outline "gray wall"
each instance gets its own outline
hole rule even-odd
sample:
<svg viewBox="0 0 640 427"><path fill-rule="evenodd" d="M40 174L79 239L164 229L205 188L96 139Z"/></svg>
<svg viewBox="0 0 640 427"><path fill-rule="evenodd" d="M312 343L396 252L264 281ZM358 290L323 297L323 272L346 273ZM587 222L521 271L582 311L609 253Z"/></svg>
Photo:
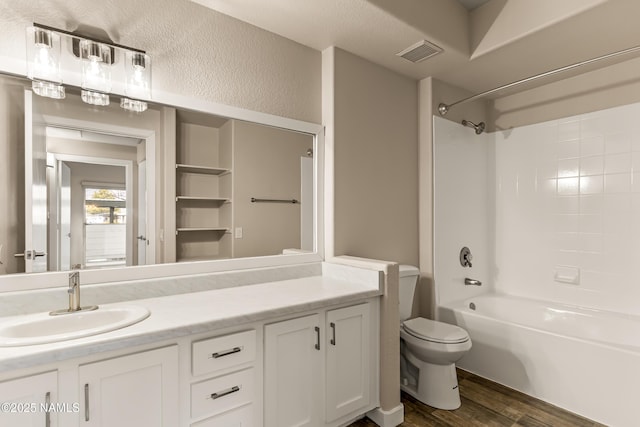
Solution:
<svg viewBox="0 0 640 427"><path fill-rule="evenodd" d="M358 256L418 265L418 119L417 114L418 98L416 81L374 64L340 49L335 49L334 80L334 117L335 205L334 254Z"/></svg>
<svg viewBox="0 0 640 427"><path fill-rule="evenodd" d="M0 24L2 31L0 42L0 70L25 75L25 28L35 22L71 31L80 26L104 30L115 42L147 51L153 61L152 80L153 90L181 95L317 123L321 120L321 56L320 52L187 0L141 0L126 2L89 2L82 0L23 2L0 0Z"/></svg>
<svg viewBox="0 0 640 427"><path fill-rule="evenodd" d="M281 254L284 248L300 248L300 223L301 205L281 203L251 203L249 198L300 199L300 158L305 156L308 149L312 148L312 137L308 135L240 121L235 121L234 126L233 195L234 227L243 227L243 238L234 240L234 257L242 257Z"/></svg>
<svg viewBox="0 0 640 427"><path fill-rule="evenodd" d="M0 76L0 246L0 274L20 272L24 272L24 260L12 256L16 253L24 251L24 161L19 160L24 158L24 95L22 85L16 85L13 80Z"/></svg>

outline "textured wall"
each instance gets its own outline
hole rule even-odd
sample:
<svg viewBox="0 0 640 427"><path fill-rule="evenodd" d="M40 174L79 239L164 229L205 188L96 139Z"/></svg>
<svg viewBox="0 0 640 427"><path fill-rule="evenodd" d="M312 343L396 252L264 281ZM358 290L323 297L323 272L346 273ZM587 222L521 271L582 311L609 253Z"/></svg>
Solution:
<svg viewBox="0 0 640 427"><path fill-rule="evenodd" d="M335 161L335 226L334 235L336 256L345 254L417 265L418 259L418 170L417 149L418 144L417 91L417 82L336 48L335 53L334 155Z"/></svg>
<svg viewBox="0 0 640 427"><path fill-rule="evenodd" d="M319 52L186 0L89 1L77 0L58 1L54 0L21 2L0 0L0 25L2 29L0 40L0 69L21 74L25 73L25 27L35 22L71 31L82 25L105 30L114 42L145 50L151 55L153 63L153 89L312 122L320 123L321 57Z"/></svg>

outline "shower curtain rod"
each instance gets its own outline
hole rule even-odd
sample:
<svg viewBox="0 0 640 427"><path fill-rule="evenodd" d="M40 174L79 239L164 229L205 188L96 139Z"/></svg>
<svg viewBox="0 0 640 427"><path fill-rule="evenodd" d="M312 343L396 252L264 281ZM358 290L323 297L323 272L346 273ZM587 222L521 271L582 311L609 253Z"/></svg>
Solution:
<svg viewBox="0 0 640 427"><path fill-rule="evenodd" d="M640 51L640 46L633 47L607 54L594 58L583 61L542 73L491 89L455 102L450 104L440 103L438 109L441 116L443 116L447 114L451 107L460 104L467 103L502 90L517 86L532 81L583 66L588 64L626 54Z"/></svg>

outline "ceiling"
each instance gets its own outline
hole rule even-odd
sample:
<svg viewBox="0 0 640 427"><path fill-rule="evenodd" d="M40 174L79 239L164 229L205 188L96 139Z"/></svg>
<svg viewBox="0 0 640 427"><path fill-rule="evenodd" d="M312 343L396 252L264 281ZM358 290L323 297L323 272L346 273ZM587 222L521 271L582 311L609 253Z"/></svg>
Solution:
<svg viewBox="0 0 640 427"><path fill-rule="evenodd" d="M490 0L457 0L459 3L463 5L466 9L471 11L484 4L488 2Z"/></svg>
<svg viewBox="0 0 640 427"><path fill-rule="evenodd" d="M321 51L331 46L338 47L412 78L419 79L431 76L473 92L480 92L546 71L640 44L640 33L637 29L636 17L640 15L640 2L636 0L409 0L398 1L378 0L233 0L192 0L194 2ZM399 52L421 40L426 40L442 48L444 52L416 64L395 56ZM593 69L631 58L622 57L614 61L602 62L589 67Z"/></svg>

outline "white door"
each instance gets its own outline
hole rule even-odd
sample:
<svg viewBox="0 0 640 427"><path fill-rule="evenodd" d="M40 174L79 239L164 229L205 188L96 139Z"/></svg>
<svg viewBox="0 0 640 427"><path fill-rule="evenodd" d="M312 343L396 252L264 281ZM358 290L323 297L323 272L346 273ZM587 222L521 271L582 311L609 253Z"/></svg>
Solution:
<svg viewBox="0 0 640 427"><path fill-rule="evenodd" d="M144 265L148 263L152 264L153 262L147 259L147 248L149 244L149 235L147 232L147 223L146 219L147 215L147 189L146 180L147 176L146 160L140 162L138 166L138 222L137 226L138 232L137 238L138 256L137 265Z"/></svg>
<svg viewBox="0 0 640 427"><path fill-rule="evenodd" d="M174 427L179 425L179 409L178 350L177 345L125 356L80 366L79 370L80 422L80 426L123 427L140 427L144 426L163 427Z"/></svg>
<svg viewBox="0 0 640 427"><path fill-rule="evenodd" d="M318 426L324 424L321 420L322 394L322 352L324 351L320 328L320 316L317 314L265 326L265 392L264 397L265 419L265 427L291 427Z"/></svg>
<svg viewBox="0 0 640 427"><path fill-rule="evenodd" d="M60 220L60 235L58 240L60 243L60 271L66 271L71 270L71 169L66 163L60 162L60 213L59 222Z"/></svg>
<svg viewBox="0 0 640 427"><path fill-rule="evenodd" d="M26 272L41 272L47 270L47 207L46 166L46 140L44 120L37 110L37 105L34 101L33 93L29 90L25 90L25 234L25 250L24 255Z"/></svg>
<svg viewBox="0 0 640 427"><path fill-rule="evenodd" d="M23 427L58 425L56 413L46 410L48 405L57 402L57 372L46 373L4 382L0 382L0 401L3 405L0 414L0 426Z"/></svg>
<svg viewBox="0 0 640 427"><path fill-rule="evenodd" d="M371 375L370 360L369 304L364 304L338 309L327 312L327 319L326 376L326 421L330 422L364 407L370 403L370 379Z"/></svg>

